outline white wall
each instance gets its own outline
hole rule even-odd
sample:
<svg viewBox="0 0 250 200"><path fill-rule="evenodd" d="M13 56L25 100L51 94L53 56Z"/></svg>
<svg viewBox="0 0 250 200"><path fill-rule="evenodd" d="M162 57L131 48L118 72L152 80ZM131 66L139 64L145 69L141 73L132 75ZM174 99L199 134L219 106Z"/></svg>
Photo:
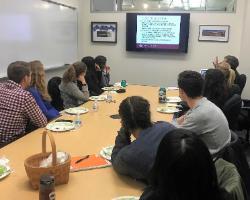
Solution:
<svg viewBox="0 0 250 200"><path fill-rule="evenodd" d="M250 2L248 1L246 1L245 11L245 15L243 27L243 31L241 43L240 62L240 64L239 71L246 74L248 78L248 81L243 92L243 96L248 98L249 100L250 98L250 61L249 63L250 57L250 36L249 38L250 30Z"/></svg>
<svg viewBox="0 0 250 200"><path fill-rule="evenodd" d="M124 79L131 83L147 84L169 86L176 85L176 80L178 73L186 69L199 70L201 68L212 67L212 61L217 54L221 60L224 55L231 54L240 57L240 66L239 71L246 74L250 78L250 70L248 67L248 63L250 40L249 34L250 30L250 3L247 4L247 0L238 0L236 13L227 14L219 13L201 13L199 12L191 13L191 21L189 45L189 50L188 54L181 54L151 53L136 53L126 52L125 48L126 34L126 13L90 13L90 0L57 0L66 4L78 7L79 17L79 35L78 39L79 43L79 59L88 55L95 56L101 54L105 55L108 59L108 63L112 68L112 81L115 82ZM118 21L118 40L117 44L99 44L91 43L90 34L90 21ZM223 25L231 25L229 43L198 42L198 30L200 24ZM48 76L53 75L61 75L65 69L56 71L48 72ZM249 83L244 91L244 97L250 98ZM243 27L245 27L243 32Z"/></svg>
<svg viewBox="0 0 250 200"><path fill-rule="evenodd" d="M66 69L66 67L62 67L60 68L48 70L46 72L46 77L47 81L51 79L52 77L57 76L62 77L63 74ZM69 6L76 7L78 10L79 5L79 1L81 0L54 0L57 2L68 5ZM78 16L80 15L78 12Z"/></svg>
<svg viewBox="0 0 250 200"><path fill-rule="evenodd" d="M223 59L224 55L231 54L236 56L240 56L241 48L241 43L242 29L243 25L246 0L238 0L236 13L226 14L228 13L203 13L199 12L191 13L191 21L189 45L189 50L188 54L150 53L136 53L126 52L125 48L126 34L126 13L90 13L90 0L84 1L79 1L79 37L79 57L90 55L95 56L101 54L105 55L108 59L108 63L112 68L112 73L111 75L113 83L125 78L130 83L150 84L155 85L171 86L176 85L176 78L180 72L187 69L198 70L201 68L212 67L212 62L215 56L219 56L220 59ZM91 43L90 34L90 21L118 21L118 40L117 44L99 44ZM200 24L223 25L231 25L229 43L198 42L198 32ZM245 92L246 95L250 97L250 92ZM245 72L242 66L241 72Z"/></svg>

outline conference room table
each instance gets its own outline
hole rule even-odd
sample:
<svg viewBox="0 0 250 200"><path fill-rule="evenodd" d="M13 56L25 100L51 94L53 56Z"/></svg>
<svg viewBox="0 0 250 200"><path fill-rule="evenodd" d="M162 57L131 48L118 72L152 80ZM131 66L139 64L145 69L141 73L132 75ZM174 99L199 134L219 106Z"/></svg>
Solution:
<svg viewBox="0 0 250 200"><path fill-rule="evenodd" d="M114 145L116 135L121 126L120 119L112 119L109 115L118 114L118 109L121 101L129 96L141 96L149 100L151 107L152 121L172 121L172 114L165 114L157 112L156 108L161 105L158 102L158 93L159 87L135 85L128 85L125 93L112 94L115 103L99 102L99 108L97 112L92 111L93 101L90 101L81 106L89 109L88 113L81 115L82 124L80 128L71 131L59 133L52 132L58 149L59 150L67 152L72 156L82 156L92 154L98 154L103 147ZM97 169L70 173L68 184L56 186L56 199L61 200L109 200L116 197L129 195L136 196L140 196L145 188L144 184L133 179L116 173L112 167ZM24 161L27 157L42 152L42 134L45 128L41 128L30 133L16 141L0 149L0 157L4 156L10 160L10 165L13 171L9 176L0 181L0 199L16 200L20 199L31 200L39 199L39 191L31 189L24 167ZM167 91L167 96L178 96L178 90ZM74 116L63 113L60 118L65 119L74 119ZM50 151L49 141L46 148Z"/></svg>

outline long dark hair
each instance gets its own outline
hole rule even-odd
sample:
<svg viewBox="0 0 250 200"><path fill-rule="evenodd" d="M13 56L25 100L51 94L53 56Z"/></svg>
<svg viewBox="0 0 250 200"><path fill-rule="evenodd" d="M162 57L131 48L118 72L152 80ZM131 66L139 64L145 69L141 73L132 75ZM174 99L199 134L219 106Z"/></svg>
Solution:
<svg viewBox="0 0 250 200"><path fill-rule="evenodd" d="M87 57L83 57L81 61L86 64L87 68L87 74L90 73L95 73L96 72L95 67L95 59L94 58L90 56L85 56Z"/></svg>
<svg viewBox="0 0 250 200"><path fill-rule="evenodd" d="M227 98L228 94L229 93L227 83L224 74L218 69L208 69L205 76L205 81L203 91L203 96L215 104L219 107L222 108Z"/></svg>
<svg viewBox="0 0 250 200"><path fill-rule="evenodd" d="M154 166L152 172L151 183L155 189L158 197L163 200L210 200L222 200L222 193L218 185L216 170L213 161L206 145L189 130L179 129L175 129L165 135L159 146Z"/></svg>
<svg viewBox="0 0 250 200"><path fill-rule="evenodd" d="M124 127L125 131L130 132L135 130L138 128L145 129L151 126L152 126L150 109L150 105L148 101L142 97L138 96L130 96L132 97L128 97L122 101L119 107L119 114L121 118L123 129Z"/></svg>

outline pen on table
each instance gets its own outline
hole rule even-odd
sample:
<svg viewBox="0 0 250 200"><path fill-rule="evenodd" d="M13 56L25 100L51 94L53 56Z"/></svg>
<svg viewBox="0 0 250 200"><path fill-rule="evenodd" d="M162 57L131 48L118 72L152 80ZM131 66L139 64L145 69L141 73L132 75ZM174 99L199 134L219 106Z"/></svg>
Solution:
<svg viewBox="0 0 250 200"><path fill-rule="evenodd" d="M75 164L76 164L90 157L88 156L90 155L87 155L83 157L75 162Z"/></svg>

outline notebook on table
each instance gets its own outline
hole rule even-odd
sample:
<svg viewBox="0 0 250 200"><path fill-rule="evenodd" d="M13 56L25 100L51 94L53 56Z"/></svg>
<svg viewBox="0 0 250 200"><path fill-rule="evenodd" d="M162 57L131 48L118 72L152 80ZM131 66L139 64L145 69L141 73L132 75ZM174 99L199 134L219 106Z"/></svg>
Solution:
<svg viewBox="0 0 250 200"><path fill-rule="evenodd" d="M71 164L70 171L73 172L87 170L101 168L107 167L111 166L111 163L102 157L98 155L89 155L87 156L79 156L71 157Z"/></svg>

